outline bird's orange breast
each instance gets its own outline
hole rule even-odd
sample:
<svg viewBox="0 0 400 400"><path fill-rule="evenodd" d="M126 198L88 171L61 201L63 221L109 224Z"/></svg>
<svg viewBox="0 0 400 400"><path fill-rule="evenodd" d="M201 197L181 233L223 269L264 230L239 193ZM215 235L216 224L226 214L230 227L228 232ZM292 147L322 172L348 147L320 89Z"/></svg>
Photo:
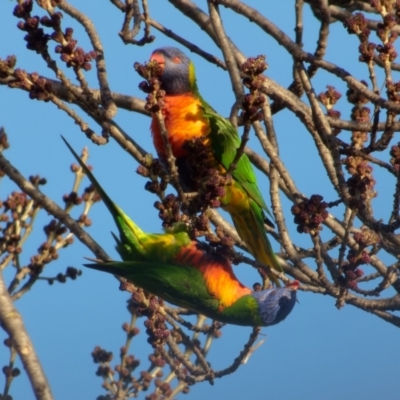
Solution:
<svg viewBox="0 0 400 400"><path fill-rule="evenodd" d="M209 253L198 247L197 243L193 242L188 246L182 248L175 258L175 262L191 266L199 269L202 274L209 292L213 296L219 300L222 309L231 305L240 298L245 295L252 293L252 291L241 283L236 277L229 262L224 258Z"/></svg>
<svg viewBox="0 0 400 400"><path fill-rule="evenodd" d="M185 153L182 147L185 141L200 137L208 134L210 130L209 121L203 116L203 112L201 106L201 101L189 93L184 95L170 96L165 96L164 100L165 104L162 110L170 144L172 149L173 155L177 158L185 156ZM159 124L155 115L153 115L151 126L151 133L152 131L154 145L157 152L160 157L165 156L164 142L160 130Z"/></svg>

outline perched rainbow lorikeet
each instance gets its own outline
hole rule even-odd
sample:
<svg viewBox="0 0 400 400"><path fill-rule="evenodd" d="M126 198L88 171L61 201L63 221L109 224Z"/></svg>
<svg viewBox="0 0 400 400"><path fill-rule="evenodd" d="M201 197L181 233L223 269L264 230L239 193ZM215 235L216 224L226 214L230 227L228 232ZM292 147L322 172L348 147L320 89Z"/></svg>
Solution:
<svg viewBox="0 0 400 400"><path fill-rule="evenodd" d="M164 105L162 109L169 140L182 180L187 176L186 160L194 155L189 155L185 149L185 143L189 140L205 136L205 143L210 155L210 166L225 174L235 157L240 141L236 128L226 119L217 114L213 109L201 96L197 87L194 64L185 54L175 47L166 47L155 50L149 60L158 62L161 71L158 77L161 83L161 89L165 91ZM257 261L277 270L283 271L268 240L264 223L273 224L264 216L264 211L270 213L258 187L255 174L247 155L243 154L237 163L236 169L232 172L232 183L225 186L225 194L220 200L222 208L230 214L238 234L248 247L250 253L255 257ZM164 144L157 118L153 115L151 130L155 148L162 162L166 157ZM268 277L279 287L279 280L272 274ZM183 182L183 188L191 185Z"/></svg>
<svg viewBox="0 0 400 400"><path fill-rule="evenodd" d="M254 292L240 283L234 274L230 262L222 256L215 253L206 244L191 240L184 228L180 227L163 234L151 234L143 232L108 196L85 165L66 141L67 145L96 189L112 215L119 231L120 237L117 241L117 250L124 262L116 261L85 265L90 268L111 273L125 278L133 284L178 306L184 307L218 321L245 326L267 326L276 324L283 320L292 310L296 301L297 281L284 288L275 288Z"/></svg>

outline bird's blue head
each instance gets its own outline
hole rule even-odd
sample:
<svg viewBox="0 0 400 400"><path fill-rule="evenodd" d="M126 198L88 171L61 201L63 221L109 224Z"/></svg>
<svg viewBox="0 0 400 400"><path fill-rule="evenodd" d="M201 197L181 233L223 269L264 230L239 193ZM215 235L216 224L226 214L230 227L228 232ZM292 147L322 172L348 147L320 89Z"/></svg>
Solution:
<svg viewBox="0 0 400 400"><path fill-rule="evenodd" d="M296 298L298 283L296 280L297 283L288 287L282 288L274 288L252 293L259 306L260 315L266 326L274 325L285 319L291 312L296 302Z"/></svg>
<svg viewBox="0 0 400 400"><path fill-rule="evenodd" d="M167 95L177 95L196 92L197 88L194 65L188 57L181 51L177 48L173 47L162 47L154 51L150 57L150 61L157 61L161 68L161 75L158 77L161 82L161 88L165 91Z"/></svg>

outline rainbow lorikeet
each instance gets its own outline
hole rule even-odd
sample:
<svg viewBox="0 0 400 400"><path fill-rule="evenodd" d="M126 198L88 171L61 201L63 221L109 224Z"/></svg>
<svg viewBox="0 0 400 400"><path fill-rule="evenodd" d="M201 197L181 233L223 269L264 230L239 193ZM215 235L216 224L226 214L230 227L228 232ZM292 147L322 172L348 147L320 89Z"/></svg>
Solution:
<svg viewBox="0 0 400 400"><path fill-rule="evenodd" d="M225 175L235 157L240 141L236 128L226 119L216 113L212 108L201 96L197 87L194 64L185 54L175 47L166 47L155 50L149 60L158 62L160 69L159 79L161 83L161 89L165 91L164 104L162 110L170 144L182 181L187 175L187 161L194 155L187 152L185 145L189 140L205 137L205 143L208 148L210 166ZM232 183L225 186L225 193L220 199L222 208L230 214L238 234L247 245L250 253L255 257L257 261L277 270L283 271L274 253L267 237L264 222L273 225L264 215L264 211L270 213L257 185L256 176L247 155L243 154L237 163L236 169L232 172ZM165 148L157 117L153 115L151 127L155 148L161 160L165 160ZM268 277L279 287L279 280L272 274ZM183 182L184 189L191 185Z"/></svg>
<svg viewBox="0 0 400 400"><path fill-rule="evenodd" d="M267 326L279 323L291 312L296 301L296 291L298 287L298 280L286 288L271 288L266 290L255 292L240 283L234 274L230 262L224 257L214 252L205 244L191 240L182 226L163 234L150 234L144 232L115 204L111 200L79 157L67 143L67 145L85 172L110 211L119 230L120 238L116 238L118 251L124 261L120 262L115 261L86 265L87 267L111 273L125 278L134 284L155 295L159 296L173 304L186 308L222 322L247 326Z"/></svg>

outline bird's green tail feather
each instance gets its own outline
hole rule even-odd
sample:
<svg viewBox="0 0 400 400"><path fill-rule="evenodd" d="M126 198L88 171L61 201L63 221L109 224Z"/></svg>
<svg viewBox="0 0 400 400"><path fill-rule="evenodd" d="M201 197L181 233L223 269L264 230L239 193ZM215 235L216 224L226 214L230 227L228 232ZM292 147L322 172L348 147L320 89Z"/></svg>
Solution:
<svg viewBox="0 0 400 400"><path fill-rule="evenodd" d="M257 261L270 267L280 272L283 270L273 251L265 230L262 209L251 199L249 199L250 207L247 209L239 208L233 208L230 212L233 222L238 233L241 238L247 245L250 253L254 256ZM274 282L277 287L281 287L279 281L273 274L268 274L269 278Z"/></svg>
<svg viewBox="0 0 400 400"><path fill-rule="evenodd" d="M120 234L121 240L117 242L117 249L118 251L124 259L128 259L132 258L137 259L142 259L146 252L146 250L142 247L141 240L145 235L143 231L114 203L101 186L89 169L70 145L63 136L63 140L88 178L95 188L111 214L116 224Z"/></svg>
<svg viewBox="0 0 400 400"><path fill-rule="evenodd" d="M85 164L65 139L62 137L67 146L93 185L110 212L116 224L120 234L120 240L115 237L117 244L117 249L123 260L127 261L131 260L138 261L161 260L167 262L172 259L175 254L183 246L189 243L190 239L186 232L180 227L178 227L170 233L160 234L152 234L143 232L123 211L123 210L114 203L101 186Z"/></svg>

